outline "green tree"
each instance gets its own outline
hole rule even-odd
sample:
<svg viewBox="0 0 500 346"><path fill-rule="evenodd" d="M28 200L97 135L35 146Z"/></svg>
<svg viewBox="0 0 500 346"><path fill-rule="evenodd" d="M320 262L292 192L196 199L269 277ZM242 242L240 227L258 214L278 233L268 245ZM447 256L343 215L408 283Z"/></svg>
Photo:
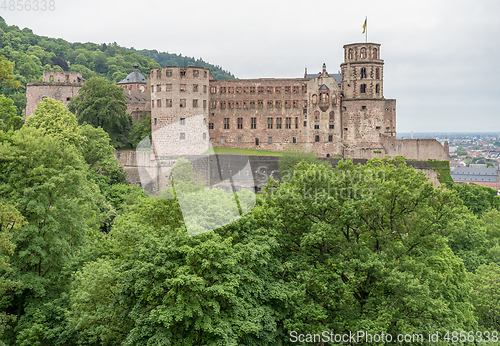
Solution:
<svg viewBox="0 0 500 346"><path fill-rule="evenodd" d="M4 96L3 94L0 94L0 130L6 132L10 130L18 130L22 125L22 118L17 115L17 108L14 104L13 100Z"/></svg>
<svg viewBox="0 0 500 346"><path fill-rule="evenodd" d="M14 64L14 63L9 62L4 56L0 56L0 83L3 84L7 85L13 88L17 88L21 85L20 84L17 80L16 82L14 75L12 75Z"/></svg>
<svg viewBox="0 0 500 346"><path fill-rule="evenodd" d="M478 313L480 324L486 328L500 331L500 266L495 263L491 263L488 265L484 265L479 267L474 275L471 275L472 286L473 288L472 295L474 304Z"/></svg>
<svg viewBox="0 0 500 346"><path fill-rule="evenodd" d="M291 181L277 185L271 182L267 189L268 216L270 227L280 229L279 243L282 248L283 277L292 291L283 328L288 332L292 330L314 332L333 330L341 333L360 330L372 333L384 333L440 331L473 328L475 324L472 307L468 295L468 285L464 265L446 244L446 237L455 232L460 232L463 225L456 215L466 212L454 192L434 188L424 175L405 165L403 159L399 158L393 162L375 159L362 166L353 166L352 161L340 162L335 169L303 162L298 165Z"/></svg>
<svg viewBox="0 0 500 346"><path fill-rule="evenodd" d="M10 345L15 341L33 344L35 336L37 342L47 342L51 338L59 338L63 334L53 332L64 324L64 293L68 291L69 275L63 272L64 268L79 251L83 245L86 233L99 215L95 202L101 199L100 194L93 184L86 179L86 168L82 156L74 146L57 137L46 134L45 130L25 127L14 133L10 140L0 143L0 197L17 204L17 209L29 224L13 234L13 242L16 246L11 259L11 273L7 276L10 280L22 283L19 288L9 290L0 300L0 305L5 312L16 315L18 319L12 331L8 330L5 335Z"/></svg>
<svg viewBox="0 0 500 346"><path fill-rule="evenodd" d="M283 181L288 181L295 167L299 162L304 161L309 163L313 163L318 165L322 163L312 150L308 150L302 147L298 146L288 146L280 158L278 163L280 172L280 176Z"/></svg>
<svg viewBox="0 0 500 346"><path fill-rule="evenodd" d="M28 118L25 123L25 127L40 129L46 134L59 138L76 147L80 147L84 139L82 135L76 118L74 114L67 110L63 103L50 98L45 98L42 102L38 103L33 115Z"/></svg>
<svg viewBox="0 0 500 346"><path fill-rule="evenodd" d="M111 140L111 144L116 148L125 146L131 120L129 115L126 114L126 106L125 102L126 96L123 92L122 88L110 83L103 78L97 77L89 79L80 90L78 95L72 98L68 105L68 109L77 116L78 122L81 124L85 122L95 127L100 127L109 134Z"/></svg>
<svg viewBox="0 0 500 346"><path fill-rule="evenodd" d="M151 115L146 115L141 120L133 122L132 125L129 138L129 143L132 148L136 148L140 141L147 136L151 137Z"/></svg>
<svg viewBox="0 0 500 346"><path fill-rule="evenodd" d="M498 208L500 205L500 197L497 196L497 190L487 187L480 185L476 185L463 183L461 184L453 184L451 188L456 191L463 202L473 213L480 216L484 212L492 208Z"/></svg>

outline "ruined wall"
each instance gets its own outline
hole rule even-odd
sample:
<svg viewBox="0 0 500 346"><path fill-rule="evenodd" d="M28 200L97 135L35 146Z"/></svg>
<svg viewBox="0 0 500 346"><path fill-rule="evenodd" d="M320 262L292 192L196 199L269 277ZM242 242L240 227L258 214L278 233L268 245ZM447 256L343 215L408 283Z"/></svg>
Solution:
<svg viewBox="0 0 500 346"><path fill-rule="evenodd" d="M283 150L290 145L299 145L313 150L318 156L335 155L341 154L340 113L340 103L341 93L336 80L328 75L324 69L323 74L316 78L280 79L224 80L210 81L210 114L209 118L210 134L213 146L220 147L275 150Z"/></svg>
<svg viewBox="0 0 500 346"><path fill-rule="evenodd" d="M402 156L407 159L418 160L426 160L430 159L442 161L447 160L447 153L444 147L435 139L399 139L382 137L382 144L385 150L385 154L393 157L398 156Z"/></svg>
<svg viewBox="0 0 500 346"><path fill-rule="evenodd" d="M34 113L38 103L42 101L45 98L52 98L63 103L66 106L70 102L71 98L77 95L78 91L83 84L59 83L40 83L28 83L26 90L27 105L26 106L25 120Z"/></svg>
<svg viewBox="0 0 500 346"><path fill-rule="evenodd" d="M195 156L187 157L193 166L193 171L197 174L197 178L208 186L232 179L238 183L244 184L250 181L257 191L266 185L268 178L272 175L275 180L280 180L279 164L279 157L273 156L216 155ZM144 184L144 177L151 177L151 183L146 182L144 188L150 191L155 191L158 187L165 188L169 183L169 177L171 168L175 162L175 158L158 158L151 152L121 151L116 151L115 156L127 174L127 180L132 184L141 186L141 177ZM436 188L440 186L438 172L430 161L407 161L406 164L425 174ZM336 158L322 158L335 168L340 159ZM364 164L369 160L363 159L354 159L353 164ZM248 164L251 170L246 170Z"/></svg>

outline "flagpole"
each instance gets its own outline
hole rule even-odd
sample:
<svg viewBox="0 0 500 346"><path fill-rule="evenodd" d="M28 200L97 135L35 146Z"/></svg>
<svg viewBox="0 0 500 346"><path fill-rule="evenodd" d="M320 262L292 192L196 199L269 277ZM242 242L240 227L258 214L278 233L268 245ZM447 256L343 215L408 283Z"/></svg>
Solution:
<svg viewBox="0 0 500 346"><path fill-rule="evenodd" d="M367 34L368 30L367 19L367 15L365 18L366 27L365 38L367 44Z"/></svg>

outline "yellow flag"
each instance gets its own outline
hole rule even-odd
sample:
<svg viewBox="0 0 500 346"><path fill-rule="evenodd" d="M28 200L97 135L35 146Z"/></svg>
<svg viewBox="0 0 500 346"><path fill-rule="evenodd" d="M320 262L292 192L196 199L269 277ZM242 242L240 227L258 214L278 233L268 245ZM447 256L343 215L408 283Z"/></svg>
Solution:
<svg viewBox="0 0 500 346"><path fill-rule="evenodd" d="M366 29L367 23L367 19L365 19L365 21L363 25L363 32L362 33L364 34Z"/></svg>

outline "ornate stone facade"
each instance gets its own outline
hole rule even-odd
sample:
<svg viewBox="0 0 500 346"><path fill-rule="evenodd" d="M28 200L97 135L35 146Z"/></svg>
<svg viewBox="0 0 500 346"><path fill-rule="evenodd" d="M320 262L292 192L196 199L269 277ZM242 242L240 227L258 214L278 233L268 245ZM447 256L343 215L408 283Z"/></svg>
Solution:
<svg viewBox="0 0 500 346"><path fill-rule="evenodd" d="M320 157L332 157L338 155L348 158L369 159L375 157L403 155L409 159L424 160L431 159L446 160L446 151L437 140L396 140L396 101L383 96L383 72L384 62L380 57L380 43L356 43L344 45L344 61L341 65L341 74L328 74L325 64L319 74L304 74L304 78L282 79L213 80L208 69L193 67L168 67L151 69L149 81L150 87L153 140L158 142L163 149L168 145L168 140L157 131L167 126L174 129L171 125L197 115L207 124L212 147L221 147L276 150L283 150L288 146L299 145L312 150ZM197 125L197 136L201 136L201 132ZM173 135L182 139L181 133Z"/></svg>

